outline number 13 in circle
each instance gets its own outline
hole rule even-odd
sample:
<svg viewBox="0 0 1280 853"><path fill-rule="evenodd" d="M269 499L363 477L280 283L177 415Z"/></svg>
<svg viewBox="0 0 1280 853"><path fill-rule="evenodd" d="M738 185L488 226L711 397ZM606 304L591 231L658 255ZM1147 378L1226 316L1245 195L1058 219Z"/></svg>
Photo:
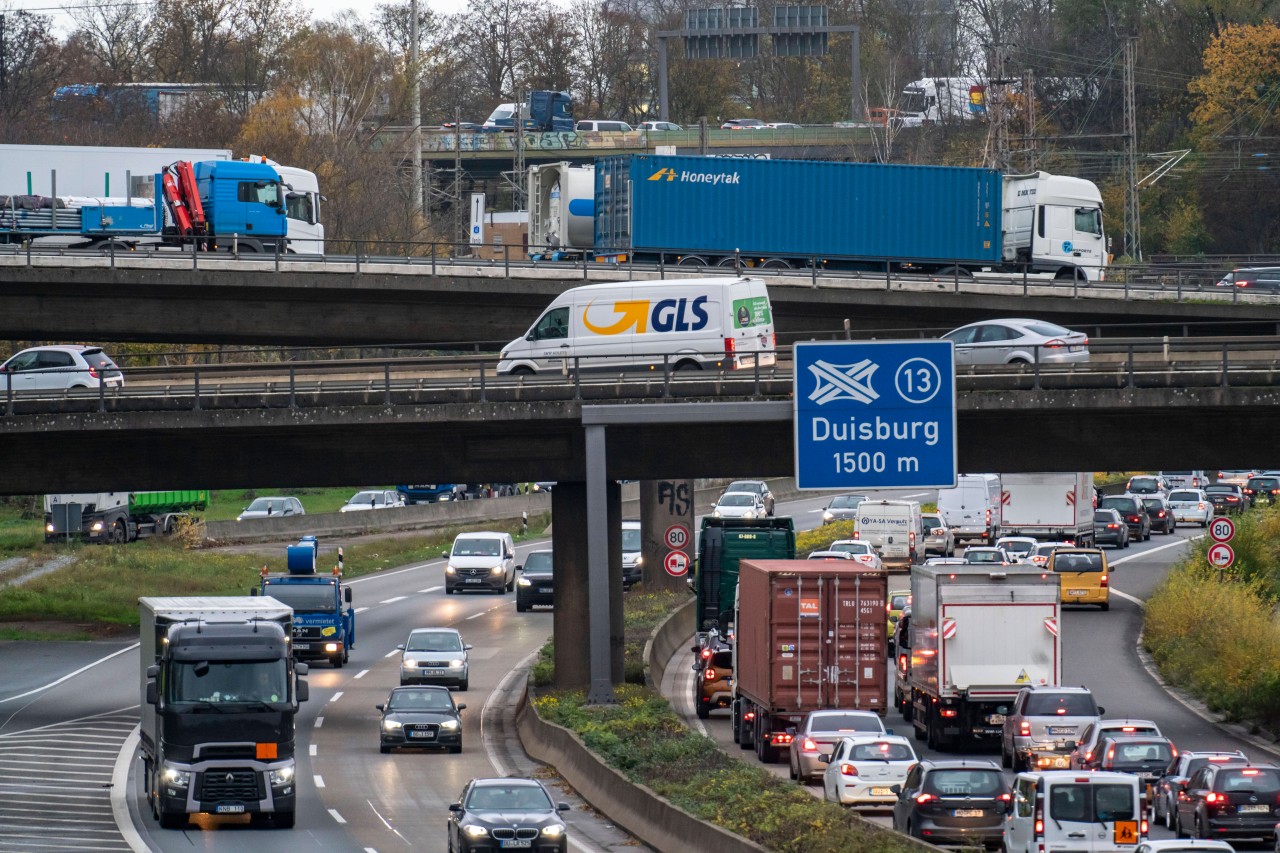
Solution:
<svg viewBox="0 0 1280 853"><path fill-rule="evenodd" d="M920 404L928 402L934 398L942 386L942 377L936 364L925 358L911 358L904 362L898 369L895 375L895 386L902 399L906 402Z"/></svg>

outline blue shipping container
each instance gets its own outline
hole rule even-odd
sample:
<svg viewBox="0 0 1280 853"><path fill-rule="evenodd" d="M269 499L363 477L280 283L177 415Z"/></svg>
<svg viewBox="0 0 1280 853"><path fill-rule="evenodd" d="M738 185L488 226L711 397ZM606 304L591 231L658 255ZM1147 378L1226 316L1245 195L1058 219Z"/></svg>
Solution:
<svg viewBox="0 0 1280 853"><path fill-rule="evenodd" d="M731 254L738 248L744 256L817 257L824 259L893 259L992 265L1000 262L1002 182L1000 173L990 169L788 160L756 160L686 156L637 155L599 159L595 173L596 251Z"/></svg>

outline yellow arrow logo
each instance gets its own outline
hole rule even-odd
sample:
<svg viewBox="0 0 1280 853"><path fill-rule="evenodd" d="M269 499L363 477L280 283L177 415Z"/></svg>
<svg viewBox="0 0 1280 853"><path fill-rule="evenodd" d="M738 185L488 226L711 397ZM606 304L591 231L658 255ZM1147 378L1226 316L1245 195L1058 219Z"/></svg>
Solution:
<svg viewBox="0 0 1280 853"><path fill-rule="evenodd" d="M649 310L649 300L625 300L613 303L613 310L621 315L613 324L596 326L589 319L589 314L594 303L589 303L583 314L583 324L591 332L602 335L614 335L622 333L634 327L637 333L645 333L647 329L647 321Z"/></svg>
<svg viewBox="0 0 1280 853"><path fill-rule="evenodd" d="M665 178L668 182L673 181L676 176L676 169L669 167L665 167L660 169L648 178L649 181L660 181Z"/></svg>

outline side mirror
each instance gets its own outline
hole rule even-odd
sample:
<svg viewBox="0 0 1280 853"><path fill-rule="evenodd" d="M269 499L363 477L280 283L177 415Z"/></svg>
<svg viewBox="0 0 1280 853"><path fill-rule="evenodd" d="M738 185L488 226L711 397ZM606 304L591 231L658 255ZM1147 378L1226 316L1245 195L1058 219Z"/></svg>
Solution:
<svg viewBox="0 0 1280 853"><path fill-rule="evenodd" d="M159 701L158 696L158 690L156 681L152 680L147 682L145 696L147 704L152 705L158 705Z"/></svg>
<svg viewBox="0 0 1280 853"><path fill-rule="evenodd" d="M515 570L519 572L523 572L524 568L523 564L520 564L515 567Z"/></svg>
<svg viewBox="0 0 1280 853"><path fill-rule="evenodd" d="M463 645L464 650L471 650L473 647L473 645L468 643L464 643L464 647Z"/></svg>
<svg viewBox="0 0 1280 853"><path fill-rule="evenodd" d="M819 763L829 764L831 760L831 753L822 753L818 755L817 759Z"/></svg>
<svg viewBox="0 0 1280 853"><path fill-rule="evenodd" d="M149 679L153 679L159 676L159 665L154 664L149 666L146 671L146 677Z"/></svg>
<svg viewBox="0 0 1280 853"><path fill-rule="evenodd" d="M309 670L309 665L302 662L295 663L295 674L298 676L304 676L308 674Z"/></svg>
<svg viewBox="0 0 1280 853"><path fill-rule="evenodd" d="M461 703L457 705L456 704L456 709L459 711L465 710L467 708L467 704L465 703Z"/></svg>
<svg viewBox="0 0 1280 853"><path fill-rule="evenodd" d="M381 712L385 710L385 705L383 704L377 704L376 706L375 704L375 709Z"/></svg>
<svg viewBox="0 0 1280 853"><path fill-rule="evenodd" d="M557 811L564 812L570 811L571 809L570 805L561 801L557 806Z"/></svg>
<svg viewBox="0 0 1280 853"><path fill-rule="evenodd" d="M396 646L396 650L400 651L404 651L406 649L405 648L404 644L400 644Z"/></svg>
<svg viewBox="0 0 1280 853"><path fill-rule="evenodd" d="M794 737L797 732L796 727L790 727L786 729L786 733Z"/></svg>
<svg viewBox="0 0 1280 853"><path fill-rule="evenodd" d="M352 589L348 587L344 589L344 599L346 603L351 604L353 600Z"/></svg>
<svg viewBox="0 0 1280 853"><path fill-rule="evenodd" d="M461 804L456 802L449 805L449 812L461 812L462 808Z"/></svg>
<svg viewBox="0 0 1280 853"><path fill-rule="evenodd" d="M901 794L902 790L901 785L894 784L890 788L890 792L896 795Z"/></svg>
<svg viewBox="0 0 1280 853"><path fill-rule="evenodd" d="M308 701L309 697L309 689L308 682L299 679L296 684L296 689L297 701L300 702Z"/></svg>
<svg viewBox="0 0 1280 853"><path fill-rule="evenodd" d="M895 733L893 728L887 728L886 730L886 734L888 735L892 735Z"/></svg>
<svg viewBox="0 0 1280 853"><path fill-rule="evenodd" d="M1098 712L1100 716L1104 716L1106 713L1106 709L1103 707L1099 706L1098 708Z"/></svg>
<svg viewBox="0 0 1280 853"><path fill-rule="evenodd" d="M690 647L690 652L696 655L700 653L700 649L698 645L694 645Z"/></svg>

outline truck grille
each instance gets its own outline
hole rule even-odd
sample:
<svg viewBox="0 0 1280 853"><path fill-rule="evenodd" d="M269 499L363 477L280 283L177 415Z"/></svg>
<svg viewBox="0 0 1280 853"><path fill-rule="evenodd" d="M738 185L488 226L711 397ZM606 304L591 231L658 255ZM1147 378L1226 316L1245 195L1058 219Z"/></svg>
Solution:
<svg viewBox="0 0 1280 853"><path fill-rule="evenodd" d="M322 639L322 626L305 626L295 625L293 628L293 639L301 641L318 641Z"/></svg>
<svg viewBox="0 0 1280 853"><path fill-rule="evenodd" d="M520 828L516 829L508 828L497 828L490 831L492 837L498 840L508 840L516 838L521 839L533 839L537 837L539 833L538 828Z"/></svg>
<svg viewBox="0 0 1280 853"><path fill-rule="evenodd" d="M204 772L202 780L203 785L200 799L205 802L226 801L255 802L261 799L258 787L258 777L254 771L246 769L215 769Z"/></svg>

